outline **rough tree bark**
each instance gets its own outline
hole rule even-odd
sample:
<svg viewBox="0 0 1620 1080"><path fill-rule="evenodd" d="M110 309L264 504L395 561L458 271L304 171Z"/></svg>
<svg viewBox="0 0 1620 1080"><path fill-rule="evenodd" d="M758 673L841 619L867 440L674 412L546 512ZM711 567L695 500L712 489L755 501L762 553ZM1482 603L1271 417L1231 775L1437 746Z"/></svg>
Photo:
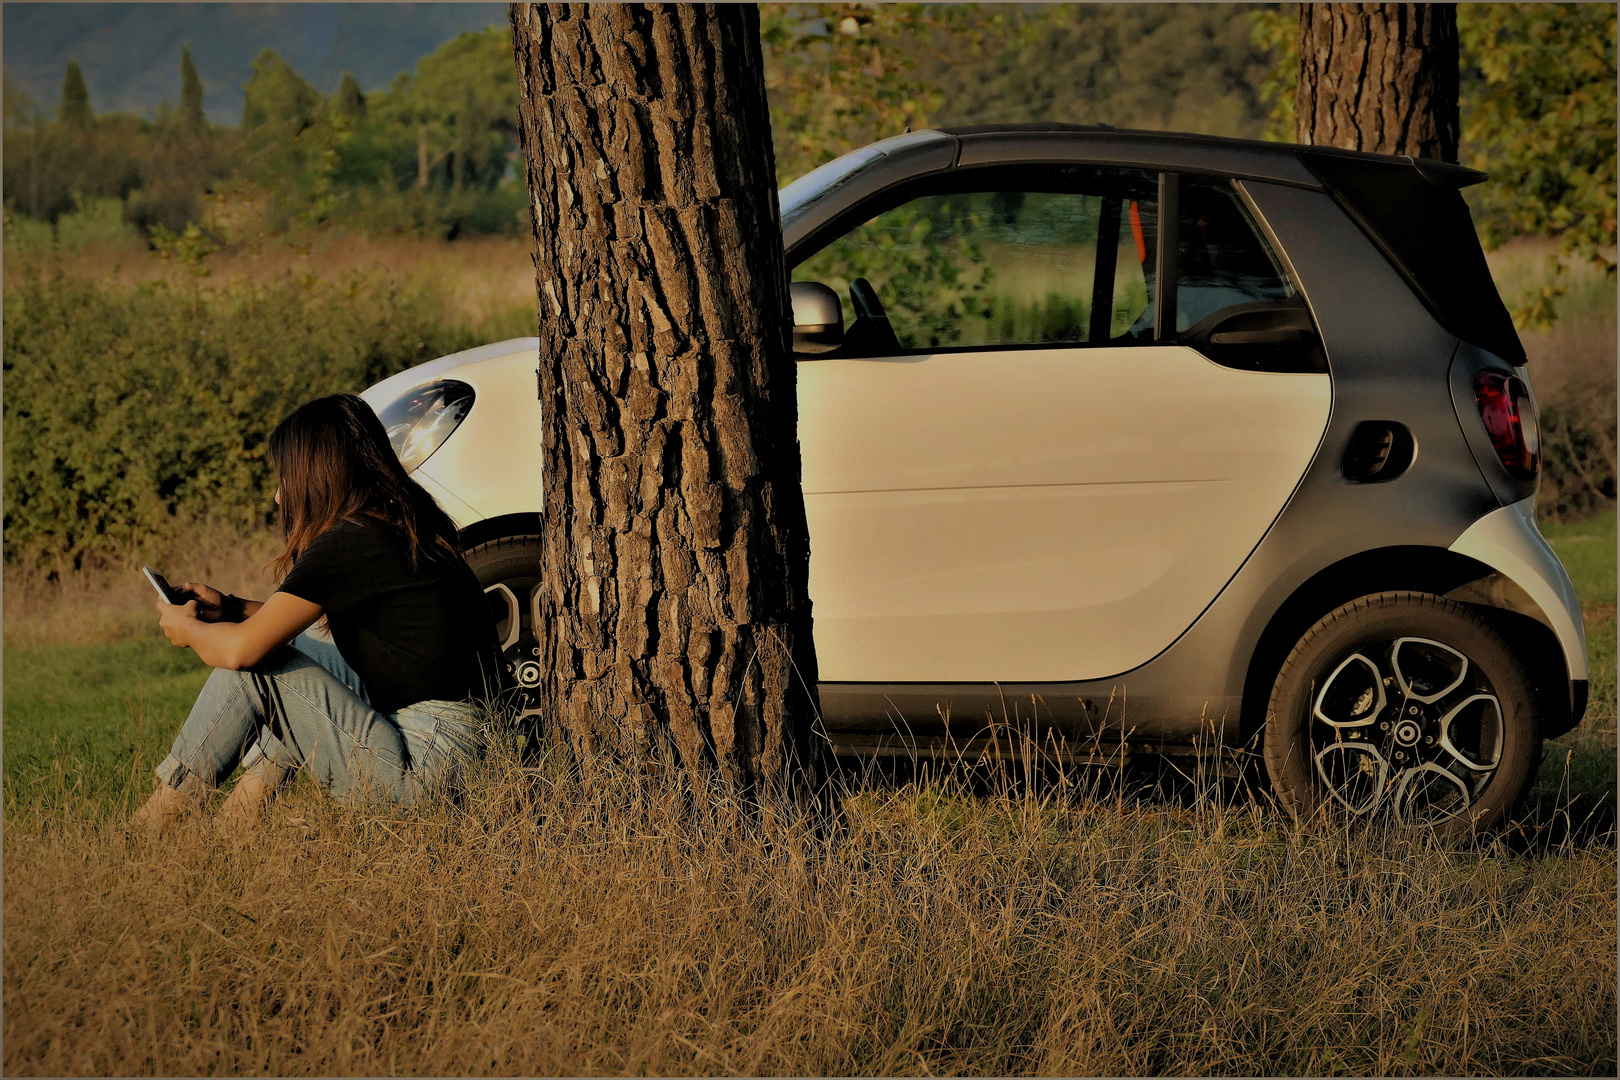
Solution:
<svg viewBox="0 0 1620 1080"><path fill-rule="evenodd" d="M584 746L635 758L673 752L685 767L752 786L806 779L817 699L807 580L809 548L800 480L795 374L757 10L751 5L512 4L511 18L520 88L520 119L535 233L544 478L541 708Z"/></svg>
<svg viewBox="0 0 1620 1080"><path fill-rule="evenodd" d="M1459 134L1459 49L1455 6L1448 4L1305 3L1300 5L1298 86L1295 107L1297 141L1304 143L1457 162Z"/></svg>

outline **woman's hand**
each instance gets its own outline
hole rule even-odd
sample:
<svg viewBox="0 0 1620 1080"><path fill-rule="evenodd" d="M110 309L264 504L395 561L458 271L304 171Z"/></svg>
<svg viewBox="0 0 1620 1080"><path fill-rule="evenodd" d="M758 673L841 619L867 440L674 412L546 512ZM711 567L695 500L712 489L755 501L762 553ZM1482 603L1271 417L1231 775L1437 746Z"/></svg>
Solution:
<svg viewBox="0 0 1620 1080"><path fill-rule="evenodd" d="M290 594L277 592L265 603L251 603L252 610L244 622L208 622L198 617L199 602L194 600L181 605L156 604L160 614L160 626L173 644L192 648L204 663L216 668L241 669L256 664L274 649L297 635L323 614L321 606Z"/></svg>
<svg viewBox="0 0 1620 1080"><path fill-rule="evenodd" d="M181 591L194 597L196 601L197 618L206 623L240 623L251 617L263 606L262 602L248 600L224 594L206 584L186 581Z"/></svg>
<svg viewBox="0 0 1620 1080"><path fill-rule="evenodd" d="M196 616L201 621L211 623L224 621L225 594L206 584L187 581L182 587L182 592L194 597Z"/></svg>
<svg viewBox="0 0 1620 1080"><path fill-rule="evenodd" d="M182 647L190 647L195 630L202 622L198 613L198 601L190 601L183 605L171 605L159 600L155 604L160 616L159 625L172 644Z"/></svg>

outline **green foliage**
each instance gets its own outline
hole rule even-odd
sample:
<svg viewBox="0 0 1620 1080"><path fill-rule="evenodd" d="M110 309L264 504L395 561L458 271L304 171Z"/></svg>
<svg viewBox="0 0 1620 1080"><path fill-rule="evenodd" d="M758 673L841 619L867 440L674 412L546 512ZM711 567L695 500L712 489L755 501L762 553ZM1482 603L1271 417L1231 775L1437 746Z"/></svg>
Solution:
<svg viewBox="0 0 1620 1080"><path fill-rule="evenodd" d="M271 229L341 220L352 228L451 238L463 232L517 232L527 203L515 162L517 91L508 27L493 27L479 34L464 34L422 59L414 74L400 76L389 91L366 95L349 75L330 100L313 99L266 64L267 84L283 104L278 115L251 131L233 184L267 195Z"/></svg>
<svg viewBox="0 0 1620 1080"><path fill-rule="evenodd" d="M185 47L182 52L181 67L181 92L179 114L179 121L183 128L192 132L201 131L207 124L203 106L204 93L202 85L191 56L190 47Z"/></svg>
<svg viewBox="0 0 1620 1080"><path fill-rule="evenodd" d="M393 234L427 239L438 238L450 239L469 234L512 234L527 221L527 196L522 183L509 183L488 189L465 187L445 192L410 187L400 190L384 187L361 187L348 192L341 216L345 226L370 234Z"/></svg>
<svg viewBox="0 0 1620 1080"><path fill-rule="evenodd" d="M448 238L467 232L515 233L524 225L527 202L516 163L517 88L508 28L499 25L477 34L464 34L422 59L415 73L399 77L390 91L367 96L351 73L328 100L272 49L260 52L244 92L241 129L214 129L203 118L201 84L188 49L181 55L181 109L149 121L114 114L89 123L87 95L82 98L84 123L48 122L30 100L8 83L5 140L5 201L14 221L22 216L54 222L87 198L115 196L126 200L125 217L148 236L202 226L223 242L339 220L353 227ZM228 229L207 217L204 197L223 193L260 208L257 222L234 220Z"/></svg>
<svg viewBox="0 0 1620 1080"><path fill-rule="evenodd" d="M1257 88L1269 69L1264 47L1250 41L1241 14L1255 5L1121 4L1052 5L765 4L760 9L778 176L785 183L827 160L874 140L926 125L1048 120L1158 129L1186 129L1240 137L1260 134L1265 110Z"/></svg>
<svg viewBox="0 0 1620 1080"><path fill-rule="evenodd" d="M881 300L901 348L912 349L1087 341L1089 337L1101 199L1083 196L997 192L923 197L889 210L827 246L795 269L795 279L819 281L845 294L854 278L865 278ZM1128 223L1119 223L1125 235L1117 256L1109 336L1126 334L1149 308L1146 280L1132 248Z"/></svg>
<svg viewBox="0 0 1620 1080"><path fill-rule="evenodd" d="M1493 174L1473 203L1485 245L1493 247L1516 235L1535 234L1559 237L1556 279L1522 300L1515 314L1520 326L1551 324L1567 284L1561 269L1571 258L1601 266L1613 277L1616 265L1612 255L1616 239L1616 16L1613 4L1466 4L1459 7L1459 26L1465 67L1469 68L1462 109L1465 162Z"/></svg>
<svg viewBox="0 0 1620 1080"><path fill-rule="evenodd" d="M356 184L386 181L388 185L440 191L469 187L492 189L506 183L522 186L516 163L517 84L508 26L496 26L477 34L462 34L420 61L414 74L399 76L388 93L375 95L367 104L370 122L345 152L342 174Z"/></svg>
<svg viewBox="0 0 1620 1080"><path fill-rule="evenodd" d="M1265 111L1257 90L1269 66L1265 52L1250 41L1244 15L1254 4L1128 4L1102 3L930 8L923 38L910 47L918 56L916 75L939 90L945 100L933 119L949 124L1049 121L1251 137L1260 134Z"/></svg>
<svg viewBox="0 0 1620 1080"><path fill-rule="evenodd" d="M929 111L940 104L940 92L913 77L915 45L935 19L948 17L950 8L910 4L761 4L761 28L778 180L784 184L820 164L877 139L928 126Z"/></svg>
<svg viewBox="0 0 1620 1080"><path fill-rule="evenodd" d="M5 201L14 213L51 221L74 210L76 197L126 197L129 219L145 232L202 224L205 193L234 190L250 195L266 208L263 226L273 230L340 220L355 227L440 236L522 230L526 209L517 162L517 88L508 27L497 25L447 41L385 90L367 94L351 75L328 100L272 50L260 53L244 95L241 131L199 124L203 93L188 52L182 55L179 111L153 120L105 116L90 125L88 95L73 91L75 124L51 123L21 94L6 94ZM784 182L865 143L925 125L1047 120L1291 139L1298 5L1207 4L957 5L762 4L761 23L778 177ZM1488 245L1527 232L1561 236L1568 256L1597 259L1613 241L1613 10L1605 5L1463 5L1465 153L1496 174L1490 185L1473 193ZM1560 284L1527 300L1520 321L1548 319Z"/></svg>
<svg viewBox="0 0 1620 1080"><path fill-rule="evenodd" d="M363 121L368 113L364 94L352 73L345 72L342 82L333 99L333 104L338 113L353 122Z"/></svg>
<svg viewBox="0 0 1620 1080"><path fill-rule="evenodd" d="M866 278L882 299L902 348L945 347L959 343L966 320L987 314L983 292L994 277L979 247L950 228L953 222L936 220L928 211L941 209L935 200L920 200L896 208L831 244L798 268L795 279L820 281L845 296L853 279Z"/></svg>
<svg viewBox="0 0 1620 1080"><path fill-rule="evenodd" d="M78 199L73 210L62 215L54 222L33 220L25 215L16 215L8 207L3 213L6 251L36 256L45 255L55 250L78 251L96 244L133 251L146 249L147 243L140 233L124 219L124 203L115 197L90 197Z"/></svg>
<svg viewBox="0 0 1620 1080"><path fill-rule="evenodd" d="M1487 251L1521 234L1555 236L1561 244L1551 259L1552 279L1523 297L1506 297L1521 328L1550 326L1568 286L1565 269L1572 260L1597 264L1613 275L1616 237L1616 18L1613 4L1461 4L1458 9L1461 61L1462 162L1492 174L1489 181L1466 192ZM1272 105L1265 137L1285 141L1294 139L1294 90L1297 80L1297 6L1283 5L1250 12L1251 41L1272 58L1260 85L1262 98Z"/></svg>
<svg viewBox="0 0 1620 1080"><path fill-rule="evenodd" d="M321 95L273 50L265 49L253 62L253 74L245 86L242 126L249 129L269 124L287 125L298 124L306 126L313 121L315 109L321 102Z"/></svg>
<svg viewBox="0 0 1620 1080"><path fill-rule="evenodd" d="M142 156L134 163L137 180L127 191L125 218L147 235L159 227L178 232L202 219L206 194L220 183L241 143L235 132L191 128L172 118L129 131L125 145L138 147ZM119 117L118 121L140 123L129 117ZM104 117L100 127L107 128L110 120Z"/></svg>
<svg viewBox="0 0 1620 1080"><path fill-rule="evenodd" d="M229 137L186 138L184 147L174 145L181 135L170 117L156 123L124 114L105 114L89 123L50 122L36 104L7 84L4 137L4 203L12 216L53 223L65 214L75 214L84 202L103 198L128 199L127 218L142 228L157 220L182 229L195 211L197 198L229 149Z"/></svg>
<svg viewBox="0 0 1620 1080"><path fill-rule="evenodd" d="M1616 478L1613 464L1615 443L1612 410L1606 417L1602 411L1579 403L1564 401L1549 404L1539 410L1543 464L1541 489L1537 498L1538 507L1553 520L1585 517L1614 504L1616 492Z"/></svg>
<svg viewBox="0 0 1620 1080"><path fill-rule="evenodd" d="M87 128L94 122L88 91L78 62L70 60L66 68L59 118L63 124L82 129Z"/></svg>
<svg viewBox="0 0 1620 1080"><path fill-rule="evenodd" d="M1258 84L1260 101L1270 107L1261 137L1269 141L1293 142L1296 136L1295 117L1295 100L1298 76L1298 58L1299 12L1296 4L1258 6L1249 12L1250 42L1269 59Z"/></svg>
<svg viewBox="0 0 1620 1080"><path fill-rule="evenodd" d="M243 529L264 523L271 509L271 475L263 453L268 432L293 406L325 392L360 389L403 368L476 343L468 329L446 325L437 296L358 276L338 285L289 277L269 285L235 281L225 290L204 290L195 272L133 290L99 286L35 267L7 277L4 300L5 551L7 560L62 566L123 556L138 542L210 520ZM196 269L206 258L207 239L196 231L163 240L173 260Z"/></svg>

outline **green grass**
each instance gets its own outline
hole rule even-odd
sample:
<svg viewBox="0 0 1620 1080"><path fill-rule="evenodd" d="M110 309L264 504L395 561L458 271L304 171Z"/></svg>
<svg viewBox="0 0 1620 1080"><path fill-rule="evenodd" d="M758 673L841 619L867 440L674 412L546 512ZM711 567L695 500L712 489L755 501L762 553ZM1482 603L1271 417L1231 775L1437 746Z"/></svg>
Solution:
<svg viewBox="0 0 1620 1080"><path fill-rule="evenodd" d="M1543 531L1574 582L1586 616L1588 656L1591 670L1589 703L1586 717L1577 729L1551 743L1531 796L1556 799L1560 794L1587 795L1601 803L1613 804L1616 796L1616 511L1611 509L1586 522L1542 525Z"/></svg>
<svg viewBox="0 0 1620 1080"><path fill-rule="evenodd" d="M1611 509L1588 521L1560 524L1543 524L1542 531L1568 571L1585 605L1614 605L1616 601L1616 511Z"/></svg>
<svg viewBox="0 0 1620 1080"><path fill-rule="evenodd" d="M128 806L135 795L151 788L151 768L162 759L210 672L189 649L178 649L159 637L154 627L151 639L4 651L4 781L7 812L30 803L49 786L59 802L63 794L113 808Z"/></svg>

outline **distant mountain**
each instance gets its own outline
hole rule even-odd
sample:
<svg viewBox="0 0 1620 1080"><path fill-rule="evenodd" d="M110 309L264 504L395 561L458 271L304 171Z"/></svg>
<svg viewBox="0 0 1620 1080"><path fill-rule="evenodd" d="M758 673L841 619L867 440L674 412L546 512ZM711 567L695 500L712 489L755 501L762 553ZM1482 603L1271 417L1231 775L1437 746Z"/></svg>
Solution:
<svg viewBox="0 0 1620 1080"><path fill-rule="evenodd" d="M400 73L413 70L418 60L458 34L506 21L506 5L489 3L228 4L224 3L110 4L5 3L3 9L3 60L7 80L51 111L59 104L66 61L76 59L81 66L95 111L151 114L162 101L178 101L180 49L189 44L205 90L204 108L213 122L234 125L241 120L243 84L251 74L251 61L263 48L272 48L325 93L336 89L345 71L352 71L365 90L384 88Z"/></svg>

